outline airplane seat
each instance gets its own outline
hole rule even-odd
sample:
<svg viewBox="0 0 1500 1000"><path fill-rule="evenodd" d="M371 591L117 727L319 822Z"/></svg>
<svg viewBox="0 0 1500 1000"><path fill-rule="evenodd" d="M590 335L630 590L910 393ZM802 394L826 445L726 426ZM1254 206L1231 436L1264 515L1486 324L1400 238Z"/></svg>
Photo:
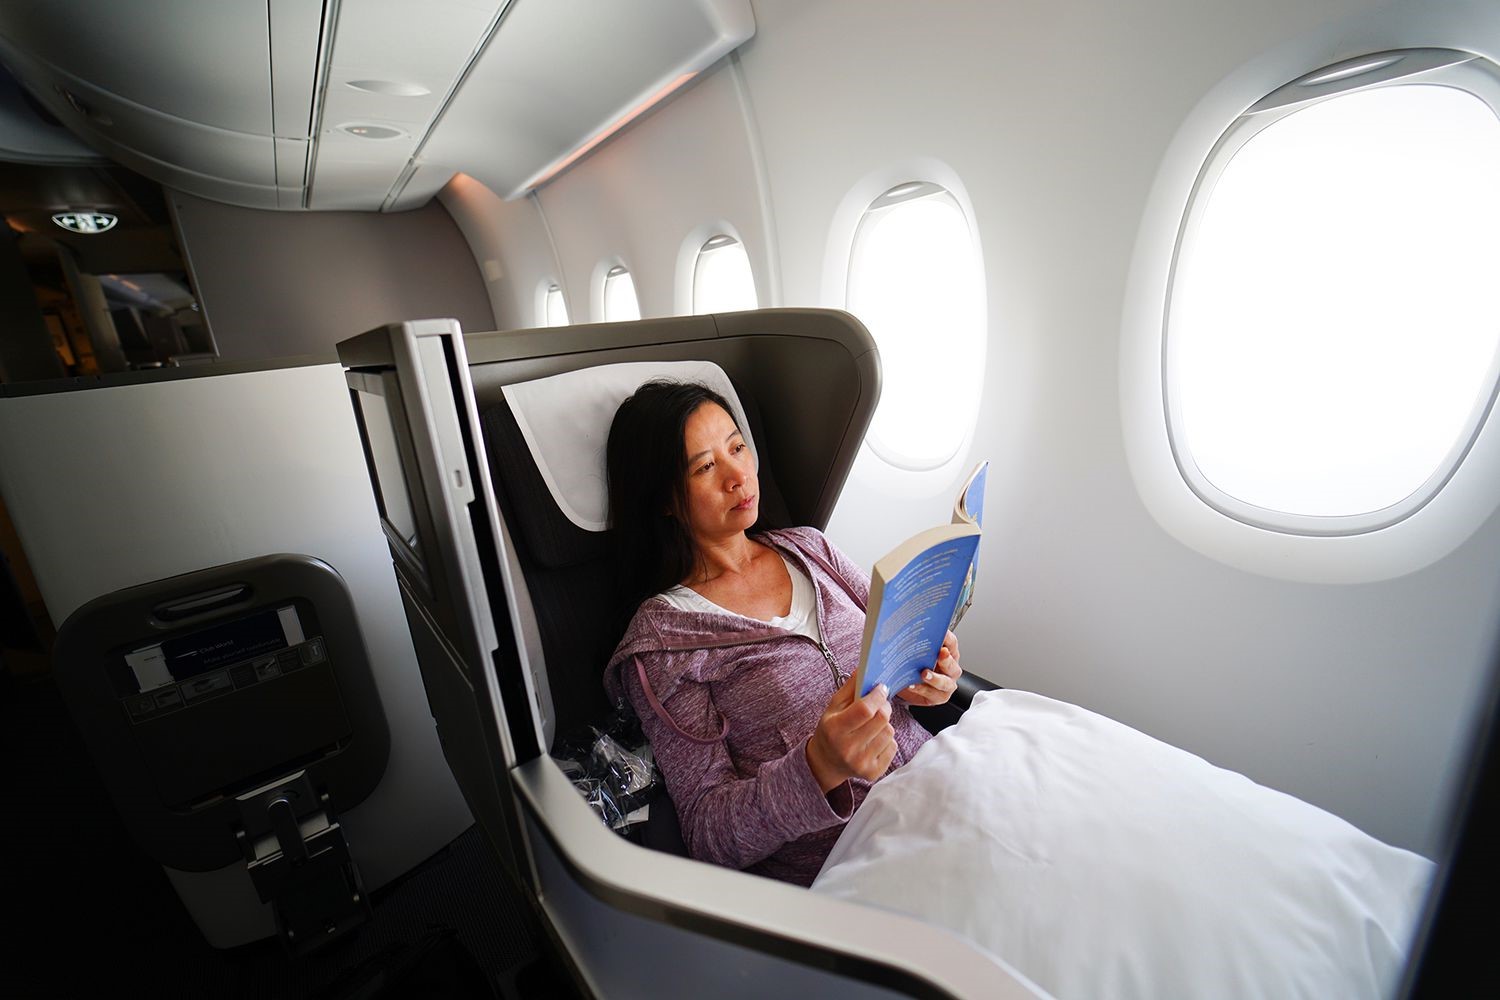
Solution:
<svg viewBox="0 0 1500 1000"><path fill-rule="evenodd" d="M878 353L866 328L846 312L818 309L768 310L465 335L451 319L416 320L379 327L337 345L428 699L447 764L508 876L534 901L581 983L633 983L639 995L683 996L685 986L765 984L790 995L863 996L875 994L958 995L930 988L937 981L992 982L995 962L959 941L885 913L826 899L788 885L638 847L606 829L550 751L562 729L606 713L601 674L620 617L610 612L578 636L570 608L608 609L604 501L599 454L620 396L596 418L593 472L596 508L569 521L594 533L580 535L550 515L530 515L532 500L551 505L551 488L516 443L500 404L506 403L523 439L541 426L577 434L583 398L566 396L549 416L517 415L514 397L530 382L621 363L713 362L758 412L755 447L783 497L787 523L825 528L873 414L880 382ZM913 941L897 961L867 946L875 939ZM676 819L673 809L652 809L648 826Z"/></svg>
<svg viewBox="0 0 1500 1000"><path fill-rule="evenodd" d="M385 773L390 747L389 730L346 584L329 564L306 555L275 554L184 574L102 595L74 611L59 629L54 652L54 677L125 826L143 851L169 870L197 873L220 871L242 862L262 903L270 903L277 931L293 955L313 951L365 922L371 910L338 816L368 798ZM240 905L227 895L223 906Z"/></svg>

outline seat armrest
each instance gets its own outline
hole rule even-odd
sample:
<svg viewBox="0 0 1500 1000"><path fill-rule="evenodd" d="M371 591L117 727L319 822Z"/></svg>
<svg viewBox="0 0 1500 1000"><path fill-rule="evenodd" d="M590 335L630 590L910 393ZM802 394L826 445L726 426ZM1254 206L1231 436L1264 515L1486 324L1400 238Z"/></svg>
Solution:
<svg viewBox="0 0 1500 1000"><path fill-rule="evenodd" d="M965 672L960 677L957 683L957 687L948 704L959 704L964 711L971 706L973 699L978 693L985 691L1002 690L1001 686L970 672Z"/></svg>
<svg viewBox="0 0 1500 1000"><path fill-rule="evenodd" d="M922 726L934 734L956 723L964 711L970 707L974 697L982 691L998 690L1002 687L966 671L959 678L956 689L946 704L935 706L918 706L911 709L913 715Z"/></svg>

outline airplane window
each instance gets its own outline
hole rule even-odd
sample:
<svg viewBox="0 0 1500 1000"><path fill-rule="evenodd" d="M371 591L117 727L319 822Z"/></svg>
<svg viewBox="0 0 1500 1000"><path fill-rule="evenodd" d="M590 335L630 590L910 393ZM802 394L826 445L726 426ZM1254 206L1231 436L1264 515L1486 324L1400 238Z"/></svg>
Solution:
<svg viewBox="0 0 1500 1000"><path fill-rule="evenodd" d="M542 318L544 325L550 327L567 326L570 322L565 300L560 286L556 283L548 283L544 289L543 298Z"/></svg>
<svg viewBox="0 0 1500 1000"><path fill-rule="evenodd" d="M867 439L875 453L895 466L915 471L936 469L954 457L969 433L977 415L984 334L984 289L981 262L965 214L952 193L934 183L910 182L892 188L873 201L856 228L850 259L846 308L866 324L879 346L884 387Z"/></svg>
<svg viewBox="0 0 1500 1000"><path fill-rule="evenodd" d="M632 321L641 319L637 296L633 280L628 270L622 266L616 266L609 269L605 277L603 289L604 321L609 322Z"/></svg>
<svg viewBox="0 0 1500 1000"><path fill-rule="evenodd" d="M707 241L700 250L694 267L693 286L693 312L704 313L752 310L759 307L750 260L744 247L739 241L728 235L716 235Z"/></svg>
<svg viewBox="0 0 1500 1000"><path fill-rule="evenodd" d="M1373 88L1359 65L1326 68L1295 82L1256 106L1225 134L1203 170L1179 238L1165 329L1165 389L1168 427L1178 466L1199 496L1226 514L1265 527L1305 534L1350 534L1385 527L1419 509L1447 482L1473 442L1493 400L1500 363L1500 245L1492 236L1500 227L1500 77L1482 60L1454 52L1461 63L1412 83L1400 76ZM1390 65L1366 56L1367 68Z"/></svg>

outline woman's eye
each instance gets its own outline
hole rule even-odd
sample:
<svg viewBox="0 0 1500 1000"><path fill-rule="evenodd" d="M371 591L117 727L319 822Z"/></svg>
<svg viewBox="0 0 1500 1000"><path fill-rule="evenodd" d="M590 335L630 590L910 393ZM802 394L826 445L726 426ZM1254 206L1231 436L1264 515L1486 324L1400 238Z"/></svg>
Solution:
<svg viewBox="0 0 1500 1000"><path fill-rule="evenodd" d="M708 471L712 468L714 463L710 462L698 467L697 472L699 473L703 473Z"/></svg>

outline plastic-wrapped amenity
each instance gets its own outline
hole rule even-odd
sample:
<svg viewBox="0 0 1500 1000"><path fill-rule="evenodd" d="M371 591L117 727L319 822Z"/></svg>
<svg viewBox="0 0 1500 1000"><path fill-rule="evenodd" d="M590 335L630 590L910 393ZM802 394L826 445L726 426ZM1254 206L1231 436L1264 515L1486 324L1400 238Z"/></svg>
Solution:
<svg viewBox="0 0 1500 1000"><path fill-rule="evenodd" d="M659 779L649 747L640 734L638 720L623 706L605 729L591 728L592 740L575 739L559 747L559 765L591 807L609 827L619 831L645 817L633 815L650 801L657 789ZM638 747L633 751L626 749L627 743Z"/></svg>

